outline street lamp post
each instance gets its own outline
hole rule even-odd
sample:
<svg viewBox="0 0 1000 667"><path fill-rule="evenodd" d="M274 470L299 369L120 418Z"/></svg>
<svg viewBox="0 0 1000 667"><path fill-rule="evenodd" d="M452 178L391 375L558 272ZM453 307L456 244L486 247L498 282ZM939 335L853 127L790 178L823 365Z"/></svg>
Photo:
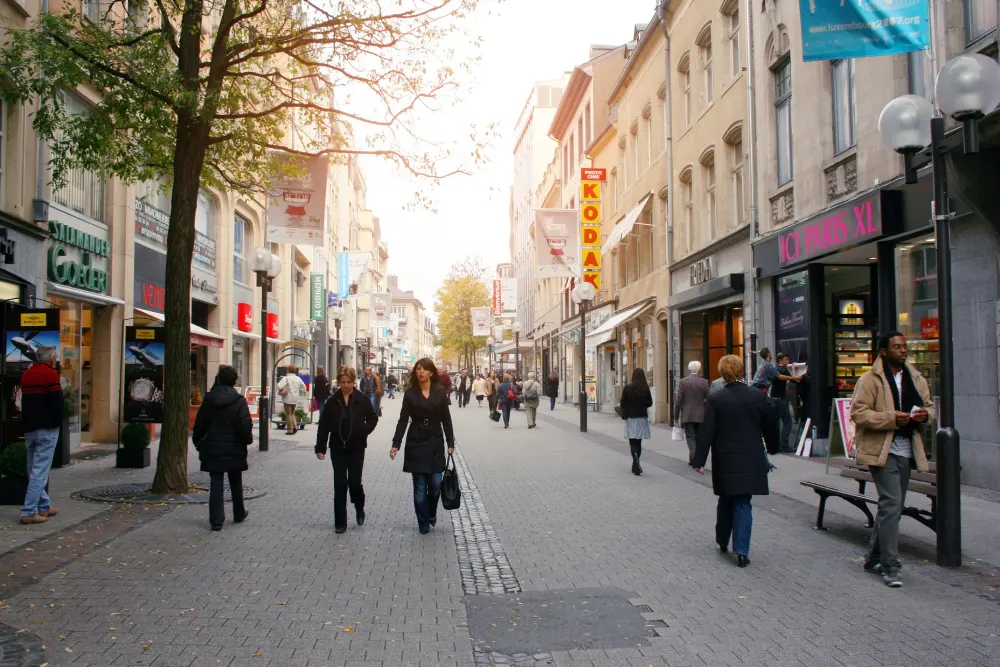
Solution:
<svg viewBox="0 0 1000 667"><path fill-rule="evenodd" d="M487 373L491 370L493 370L493 365L494 361L493 356L493 347L495 343L495 339L491 336L486 339L488 354L488 366Z"/></svg>
<svg viewBox="0 0 1000 667"><path fill-rule="evenodd" d="M514 321L511 327L515 335L515 374L520 378L520 359L519 336L522 329L522 325L520 321Z"/></svg>
<svg viewBox="0 0 1000 667"><path fill-rule="evenodd" d="M950 211L946 168L944 118L935 114L933 106L925 98L907 94L890 101L879 116L879 130L885 144L904 156L905 183L917 183L916 170L912 164L913 157L929 147L933 182L933 216L936 240L939 357L940 379L940 410L935 438L937 499L936 558L938 565L945 567L961 567L960 440L954 417L954 370L950 240L950 223L954 213ZM935 97L940 110L963 124L963 147L966 154L979 153L978 121L1000 105L1000 64L981 54L964 54L951 60L942 67L936 78Z"/></svg>
<svg viewBox="0 0 1000 667"><path fill-rule="evenodd" d="M260 352L261 374L261 392L258 411L259 431L258 445L259 451L269 451L269 407L267 362L267 323L268 307L267 302L268 294L271 290L273 280L280 274L282 268L280 258L265 247L261 246L255 249L251 258L250 267L255 273L257 277L257 285L261 287L261 348Z"/></svg>
<svg viewBox="0 0 1000 667"><path fill-rule="evenodd" d="M334 375L339 374L339 369L341 365L340 356L341 339L340 334L341 323L344 312L343 307L339 305L335 305L328 309L330 317L334 320L335 326L335 336L333 361L331 364Z"/></svg>
<svg viewBox="0 0 1000 667"><path fill-rule="evenodd" d="M588 304L596 295L596 290L592 283L582 281L571 292L571 299L580 306L580 352L579 359L580 363L579 382L580 422L580 432L587 432L587 406L586 383L586 312Z"/></svg>

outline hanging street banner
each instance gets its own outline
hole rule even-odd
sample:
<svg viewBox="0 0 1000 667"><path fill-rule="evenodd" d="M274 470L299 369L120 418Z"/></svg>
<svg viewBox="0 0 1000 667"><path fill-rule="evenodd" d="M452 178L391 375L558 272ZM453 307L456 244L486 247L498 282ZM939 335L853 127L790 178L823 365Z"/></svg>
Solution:
<svg viewBox="0 0 1000 667"><path fill-rule="evenodd" d="M390 319L391 305L392 299L390 293L373 293L371 296L371 326L378 328L389 328L392 324Z"/></svg>
<svg viewBox="0 0 1000 667"><path fill-rule="evenodd" d="M324 302L326 293L325 284L325 275L322 273L311 273L310 278L310 292L311 314L310 319L316 321L323 321L325 317L326 306Z"/></svg>
<svg viewBox="0 0 1000 667"><path fill-rule="evenodd" d="M492 319L490 307L474 307L470 309L472 328L472 335L475 337L485 337L490 335L490 327Z"/></svg>
<svg viewBox="0 0 1000 667"><path fill-rule="evenodd" d="M516 278L510 277L506 277L493 280L492 312L495 317L512 317L516 316L517 301L517 283Z"/></svg>
<svg viewBox="0 0 1000 667"><path fill-rule="evenodd" d="M582 274L583 280L590 283L600 292L601 286L601 226L602 186L608 177L605 169L591 168L581 168L580 213L581 225L579 234L581 251L581 271L571 277Z"/></svg>
<svg viewBox="0 0 1000 667"><path fill-rule="evenodd" d="M804 61L831 60L899 54L927 49L930 43L929 0L799 0L800 10Z"/></svg>
<svg viewBox="0 0 1000 667"><path fill-rule="evenodd" d="M324 246L324 227L326 203L326 191L329 163L325 157L303 159L299 156L271 155L276 160L305 170L297 177L278 176L273 179L268 192L267 223L267 238L269 242Z"/></svg>
<svg viewBox="0 0 1000 667"><path fill-rule="evenodd" d="M125 377L124 422L163 423L163 383L166 329L162 327L140 327L128 326L126 329L124 359Z"/></svg>
<svg viewBox="0 0 1000 667"><path fill-rule="evenodd" d="M369 252L340 252L338 256L338 295L340 299L351 299L362 295L361 288L362 277L366 269L370 256Z"/></svg>
<svg viewBox="0 0 1000 667"><path fill-rule="evenodd" d="M535 239L537 274L538 279L551 278L574 278L580 274L579 216L578 210L535 209Z"/></svg>

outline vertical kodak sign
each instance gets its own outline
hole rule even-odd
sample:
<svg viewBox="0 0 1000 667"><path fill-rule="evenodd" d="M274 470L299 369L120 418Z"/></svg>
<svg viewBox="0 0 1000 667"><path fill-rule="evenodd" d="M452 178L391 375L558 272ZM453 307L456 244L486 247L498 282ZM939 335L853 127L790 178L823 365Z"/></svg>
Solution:
<svg viewBox="0 0 1000 667"><path fill-rule="evenodd" d="M580 187L582 267L583 280L589 282L599 291L601 287L601 233L602 211L602 188L608 177L604 168L581 168L581 183Z"/></svg>

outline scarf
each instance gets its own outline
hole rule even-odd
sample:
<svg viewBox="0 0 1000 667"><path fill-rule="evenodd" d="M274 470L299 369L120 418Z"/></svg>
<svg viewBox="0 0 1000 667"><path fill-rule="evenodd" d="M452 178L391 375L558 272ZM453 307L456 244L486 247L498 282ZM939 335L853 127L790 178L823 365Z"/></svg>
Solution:
<svg viewBox="0 0 1000 667"><path fill-rule="evenodd" d="M923 402L913 382L909 369L904 366L902 370L902 396L899 395L892 369L883 361L883 371L887 377L893 400L894 407L896 411L909 413L913 407L923 407ZM897 427L896 431L900 436L910 437L917 426L912 420L904 426Z"/></svg>

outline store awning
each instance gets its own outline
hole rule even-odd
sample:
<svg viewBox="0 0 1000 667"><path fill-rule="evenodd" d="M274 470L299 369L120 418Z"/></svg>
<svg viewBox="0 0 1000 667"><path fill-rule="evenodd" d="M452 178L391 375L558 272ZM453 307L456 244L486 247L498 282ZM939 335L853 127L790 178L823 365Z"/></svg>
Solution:
<svg viewBox="0 0 1000 667"><path fill-rule="evenodd" d="M232 332L233 337L240 337L249 339L254 340L260 340L260 335L255 333L250 332L246 332L233 329Z"/></svg>
<svg viewBox="0 0 1000 667"><path fill-rule="evenodd" d="M608 252L624 239L629 234L636 223L640 215L653 196L650 192L617 223L608 237L601 250L603 254Z"/></svg>
<svg viewBox="0 0 1000 667"><path fill-rule="evenodd" d="M192 344L210 347L220 348L224 347L225 338L192 323L190 325L190 335ZM155 321L165 324L165 319L163 315L150 311L139 308L134 308L135 311Z"/></svg>
<svg viewBox="0 0 1000 667"><path fill-rule="evenodd" d="M613 338L616 327L641 314L655 305L655 298L651 298L625 309L614 314L593 332L588 333L586 338L587 346L591 347L602 344Z"/></svg>
<svg viewBox="0 0 1000 667"><path fill-rule="evenodd" d="M124 305L125 301L119 298L70 287L67 287L57 283L47 282L47 292L71 299L85 302L101 306L117 306Z"/></svg>

